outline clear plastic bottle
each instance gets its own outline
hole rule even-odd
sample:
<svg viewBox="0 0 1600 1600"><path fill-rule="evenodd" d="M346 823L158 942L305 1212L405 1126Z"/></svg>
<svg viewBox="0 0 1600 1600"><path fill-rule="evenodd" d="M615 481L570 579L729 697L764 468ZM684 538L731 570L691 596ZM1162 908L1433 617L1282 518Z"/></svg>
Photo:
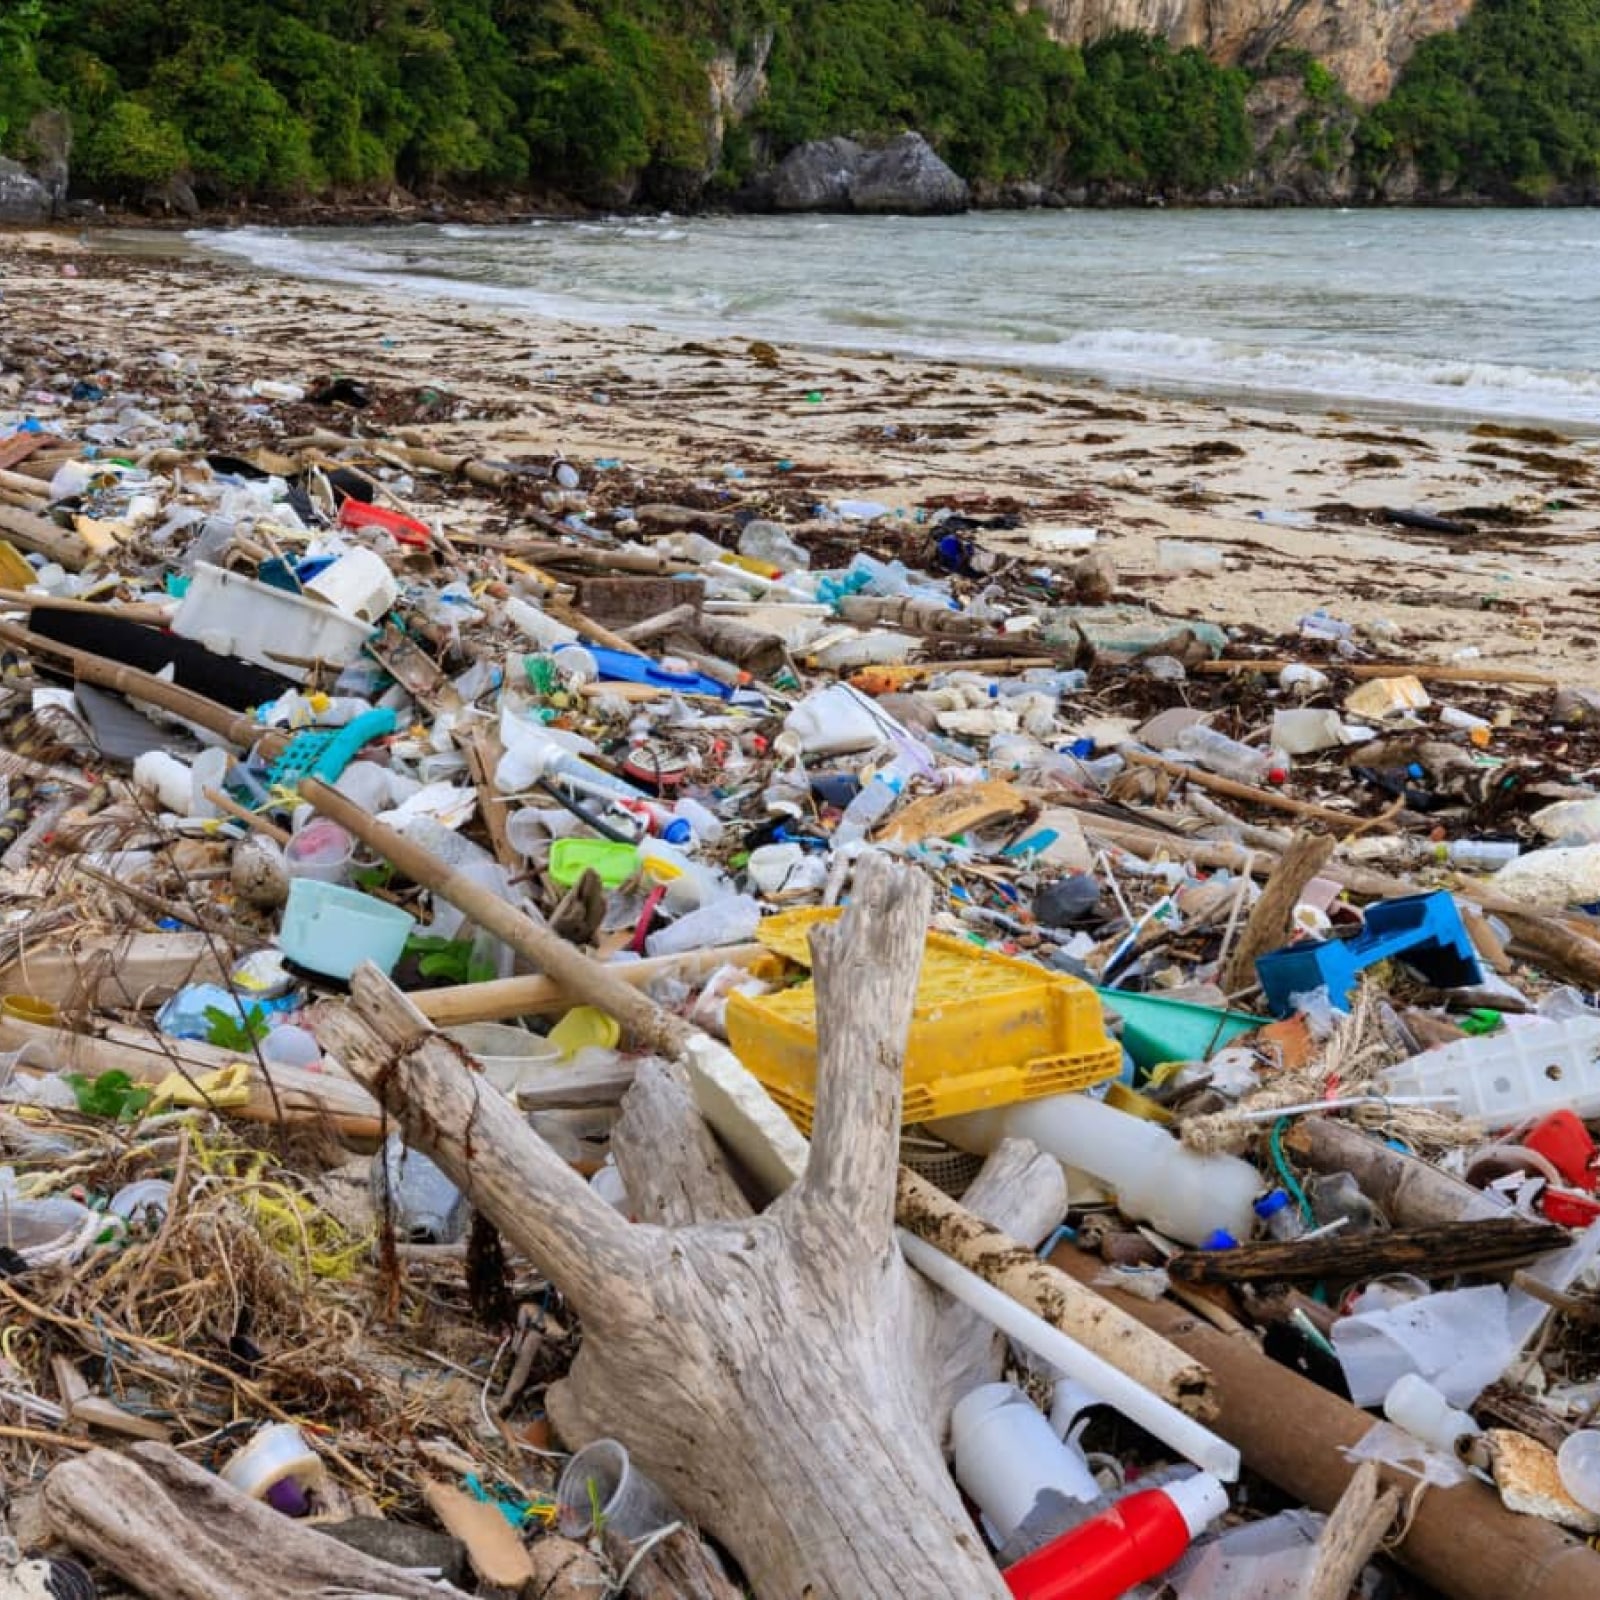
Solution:
<svg viewBox="0 0 1600 1600"><path fill-rule="evenodd" d="M842 848L864 840L876 825L894 808L908 780L919 768L902 753L864 783L850 802L834 832L833 841L835 848Z"/></svg>
<svg viewBox="0 0 1600 1600"><path fill-rule="evenodd" d="M737 545L739 554L769 563L785 572L809 569L810 553L798 544L783 524L764 519L754 519L743 527Z"/></svg>
<svg viewBox="0 0 1600 1600"><path fill-rule="evenodd" d="M1255 1214L1273 1239L1287 1241L1302 1236L1307 1230L1299 1211L1285 1191L1276 1188L1254 1204Z"/></svg>
<svg viewBox="0 0 1600 1600"><path fill-rule="evenodd" d="M453 1243L464 1234L470 1206L453 1181L426 1155L407 1148L398 1134L393 1134L375 1158L372 1180L375 1195L381 1197L386 1183L398 1234L412 1242Z"/></svg>
<svg viewBox="0 0 1600 1600"><path fill-rule="evenodd" d="M1457 840L1434 848L1435 857L1463 870L1493 873L1519 857L1521 846L1512 840Z"/></svg>
<svg viewBox="0 0 1600 1600"><path fill-rule="evenodd" d="M1177 746L1182 753L1209 771L1240 782L1257 785L1270 781L1274 772L1287 772L1289 759L1280 752L1264 750L1241 743L1212 728L1198 724L1183 729L1178 735Z"/></svg>

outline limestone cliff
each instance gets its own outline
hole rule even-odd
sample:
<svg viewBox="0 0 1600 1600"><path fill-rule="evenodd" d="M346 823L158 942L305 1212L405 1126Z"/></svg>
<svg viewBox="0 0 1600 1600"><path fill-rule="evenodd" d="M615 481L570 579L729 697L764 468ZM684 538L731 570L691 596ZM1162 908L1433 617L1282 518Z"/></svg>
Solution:
<svg viewBox="0 0 1600 1600"><path fill-rule="evenodd" d="M1163 35L1175 47L1197 46L1222 64L1262 65L1276 48L1308 52L1332 69L1354 102L1367 106L1387 97L1399 70L1422 38L1457 26L1471 8L1471 0L1030 0L1061 42L1083 44L1115 32L1132 30Z"/></svg>

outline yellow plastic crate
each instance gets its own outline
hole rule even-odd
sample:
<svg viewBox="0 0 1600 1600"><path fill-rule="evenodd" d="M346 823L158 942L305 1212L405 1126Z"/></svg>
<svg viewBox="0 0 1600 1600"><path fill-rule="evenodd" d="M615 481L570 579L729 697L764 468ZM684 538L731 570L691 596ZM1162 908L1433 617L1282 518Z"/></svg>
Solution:
<svg viewBox="0 0 1600 1600"><path fill-rule="evenodd" d="M1091 987L1077 979L979 948L961 939L931 932L927 937L906 1056L902 1122L909 1124L1082 1089L1118 1074L1122 1049L1105 1034L1100 1003ZM802 1130L809 1133L815 1108L816 1058L816 991L810 982L760 997L730 996L725 1021L736 1054ZM837 911L802 911L766 919L758 935L762 944L809 966L808 931L817 922L837 918Z"/></svg>

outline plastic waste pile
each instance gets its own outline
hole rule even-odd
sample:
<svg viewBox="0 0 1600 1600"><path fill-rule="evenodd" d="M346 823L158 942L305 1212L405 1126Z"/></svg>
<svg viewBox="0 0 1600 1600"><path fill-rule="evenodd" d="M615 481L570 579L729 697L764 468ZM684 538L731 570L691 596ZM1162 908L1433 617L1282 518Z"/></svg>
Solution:
<svg viewBox="0 0 1600 1600"><path fill-rule="evenodd" d="M1349 1578L1364 1593L1483 1592L1428 1540L1455 1488L1498 1527L1598 1532L1600 1189L1600 690L1435 664L1391 628L1362 633L1319 609L1286 639L1183 616L1181 576L1221 557L1174 541L1153 574L1118 573L1096 529L1043 527L1022 504L891 505L812 486L791 468L707 481L632 462L462 453L448 395L428 402L435 447L400 441L410 399L310 375L236 385L199 412L183 362L117 375L35 350L0 397L0 778L0 1326L0 1445L13 1498L80 1446L166 1442L281 1519L443 1526L458 1581L488 1583L484 1507L524 1557L548 1539L650 1538L682 1517L618 1442L559 1439L542 1403L583 1337L558 1288L493 1255L465 1193L387 1117L330 1047L321 1022L377 969L496 1097L624 1216L633 1211L608 1142L641 1054L627 1024L536 972L483 903L516 909L719 1041L802 1133L815 1121L819 1009L808 935L848 906L863 859L890 856L935 889L904 1063L902 1162L956 1200L1003 1140L1027 1140L1062 1166L1068 1204L1039 1254L1160 1329L1197 1324L1297 1386L1283 1411L1256 1415L1236 1374L1201 1448L1013 1342L1004 1381L974 1388L953 1410L950 1468L1006 1590L1022 1597L1277 1595L1328 1551L1325 1522L1363 1461L1426 1491L1397 1543L1379 1523ZM445 896L374 843L396 835L468 887Z"/></svg>

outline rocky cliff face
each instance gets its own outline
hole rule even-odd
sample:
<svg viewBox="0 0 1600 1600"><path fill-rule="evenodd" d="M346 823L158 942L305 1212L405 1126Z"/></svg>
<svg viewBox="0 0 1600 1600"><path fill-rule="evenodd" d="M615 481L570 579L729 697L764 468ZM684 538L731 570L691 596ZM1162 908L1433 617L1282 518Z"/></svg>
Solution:
<svg viewBox="0 0 1600 1600"><path fill-rule="evenodd" d="M1310 52L1336 74L1352 99L1364 107L1387 97L1398 72L1421 38L1456 27L1471 8L1471 0L1030 0L1044 16L1057 40L1078 45L1127 29L1162 35L1176 47L1197 46L1220 63L1259 66L1278 48Z"/></svg>

